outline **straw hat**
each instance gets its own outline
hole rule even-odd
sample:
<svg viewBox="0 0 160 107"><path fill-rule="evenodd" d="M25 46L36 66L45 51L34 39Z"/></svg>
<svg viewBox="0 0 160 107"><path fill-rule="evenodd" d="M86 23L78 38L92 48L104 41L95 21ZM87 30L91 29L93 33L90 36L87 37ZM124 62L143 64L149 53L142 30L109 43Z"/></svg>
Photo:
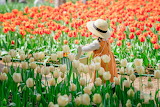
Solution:
<svg viewBox="0 0 160 107"><path fill-rule="evenodd" d="M107 39L109 38L111 34L108 28L108 24L105 20L101 19L97 19L96 21L91 21L87 22L87 26L88 30L94 34L95 35L102 38Z"/></svg>

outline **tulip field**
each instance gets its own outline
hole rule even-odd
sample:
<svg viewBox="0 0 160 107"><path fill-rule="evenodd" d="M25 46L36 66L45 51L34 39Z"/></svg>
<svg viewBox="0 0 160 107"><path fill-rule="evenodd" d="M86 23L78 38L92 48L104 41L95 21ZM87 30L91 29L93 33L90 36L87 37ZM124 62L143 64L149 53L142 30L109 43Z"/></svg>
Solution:
<svg viewBox="0 0 160 107"><path fill-rule="evenodd" d="M78 1L73 3L71 2L67 2L56 8L53 6L44 5L36 6L22 6L15 8L11 8L6 11L0 5L0 64L4 64L0 71L0 107L24 107L22 106L29 107L159 107L160 105L159 85L160 73L160 0L88 0L86 5ZM111 43L111 48L116 60L118 73L118 77L114 77L114 82L110 82L111 74L103 69L100 64L102 60L109 63L110 59L104 59L109 56L94 57L93 59L92 53L85 53L78 59L76 59L77 49L79 45L87 45L97 38L87 29L86 24L89 21L96 20L98 19L103 19L107 21L109 25L109 29L112 33L110 38L107 40ZM144 94L144 85L149 89L155 88L154 96L152 93L148 94ZM148 84L143 84L142 76L147 76L148 80ZM139 78L139 89L134 87L136 83L134 79ZM95 81L92 81L93 72L96 72L96 77ZM158 84L152 84L152 79L156 80ZM86 58L85 62L80 59ZM1 11L1 7L5 11Z"/></svg>

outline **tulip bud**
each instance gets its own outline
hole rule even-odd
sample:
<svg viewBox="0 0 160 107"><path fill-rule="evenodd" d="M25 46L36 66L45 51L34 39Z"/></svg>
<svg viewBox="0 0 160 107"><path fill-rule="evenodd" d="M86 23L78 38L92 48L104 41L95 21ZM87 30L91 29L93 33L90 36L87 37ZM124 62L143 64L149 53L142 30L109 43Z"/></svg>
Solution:
<svg viewBox="0 0 160 107"><path fill-rule="evenodd" d="M128 99L126 105L126 107L132 107L131 101Z"/></svg>
<svg viewBox="0 0 160 107"><path fill-rule="evenodd" d="M157 66L157 70L160 70L160 63L158 63Z"/></svg>
<svg viewBox="0 0 160 107"><path fill-rule="evenodd" d="M68 56L69 60L71 61L75 60L75 55L72 53L71 52Z"/></svg>
<svg viewBox="0 0 160 107"><path fill-rule="evenodd" d="M21 73L14 73L13 75L13 79L15 83L19 83L23 81L22 80Z"/></svg>
<svg viewBox="0 0 160 107"><path fill-rule="evenodd" d="M50 72L54 72L55 69L54 66L50 66L50 68L49 66Z"/></svg>
<svg viewBox="0 0 160 107"><path fill-rule="evenodd" d="M98 75L101 76L102 76L105 71L103 67L99 67L101 68L98 70Z"/></svg>
<svg viewBox="0 0 160 107"><path fill-rule="evenodd" d="M21 65L22 69L28 69L28 63L26 62L21 62Z"/></svg>
<svg viewBox="0 0 160 107"><path fill-rule="evenodd" d="M6 73L7 74L9 70L7 67L3 67L2 72L2 73Z"/></svg>
<svg viewBox="0 0 160 107"><path fill-rule="evenodd" d="M70 86L70 90L72 91L76 91L76 87L77 88L75 84L73 82Z"/></svg>
<svg viewBox="0 0 160 107"><path fill-rule="evenodd" d="M64 73L65 72L67 71L67 65L65 64L61 65L60 66L60 71Z"/></svg>
<svg viewBox="0 0 160 107"><path fill-rule="evenodd" d="M90 72L91 71L95 71L95 64L93 63L89 65Z"/></svg>
<svg viewBox="0 0 160 107"><path fill-rule="evenodd" d="M89 72L89 66L88 65L84 65L83 68L83 73L85 73L85 74Z"/></svg>
<svg viewBox="0 0 160 107"><path fill-rule="evenodd" d="M64 78L65 74L61 72L60 73L60 77L63 78Z"/></svg>
<svg viewBox="0 0 160 107"><path fill-rule="evenodd" d="M52 102L50 102L48 106L49 107L54 107L54 103Z"/></svg>
<svg viewBox="0 0 160 107"><path fill-rule="evenodd" d="M124 67L121 67L121 69L119 71L122 76L124 73Z"/></svg>
<svg viewBox="0 0 160 107"><path fill-rule="evenodd" d="M101 60L102 59L104 63L109 63L111 59L110 56L106 55L102 55L104 56L101 56Z"/></svg>
<svg viewBox="0 0 160 107"><path fill-rule="evenodd" d="M20 56L20 60L23 61L24 61L27 56L25 54L21 54Z"/></svg>
<svg viewBox="0 0 160 107"><path fill-rule="evenodd" d="M114 100L116 97L117 99L117 96L115 92L113 95Z"/></svg>
<svg viewBox="0 0 160 107"><path fill-rule="evenodd" d="M72 64L74 68L78 68L80 63L80 61L78 60L73 60Z"/></svg>
<svg viewBox="0 0 160 107"><path fill-rule="evenodd" d="M136 77L134 74L131 74L130 77L130 79L132 82L135 81Z"/></svg>
<svg viewBox="0 0 160 107"><path fill-rule="evenodd" d="M44 59L45 55L44 52L39 52L38 55L39 53L39 58L40 60Z"/></svg>
<svg viewBox="0 0 160 107"><path fill-rule="evenodd" d="M29 88L34 86L34 83L33 78L28 78L26 81L26 86Z"/></svg>
<svg viewBox="0 0 160 107"><path fill-rule="evenodd" d="M134 97L135 91L134 93L133 89L130 89L127 91L127 95L130 97Z"/></svg>
<svg viewBox="0 0 160 107"><path fill-rule="evenodd" d="M7 73L1 73L0 76L0 80L3 81L7 80L8 78L6 74Z"/></svg>
<svg viewBox="0 0 160 107"><path fill-rule="evenodd" d="M41 94L37 94L36 97L36 101L40 101L41 99Z"/></svg>
<svg viewBox="0 0 160 107"><path fill-rule="evenodd" d="M116 77L114 77L114 81L116 85L119 85L120 83L119 79Z"/></svg>
<svg viewBox="0 0 160 107"><path fill-rule="evenodd" d="M100 104L102 102L102 98L100 94L94 94L93 97L93 102L96 104Z"/></svg>
<svg viewBox="0 0 160 107"><path fill-rule="evenodd" d="M130 82L128 80L124 80L123 83L124 86L128 88L130 87Z"/></svg>
<svg viewBox="0 0 160 107"><path fill-rule="evenodd" d="M100 63L95 63L95 70L99 70L101 66Z"/></svg>
<svg viewBox="0 0 160 107"><path fill-rule="evenodd" d="M63 58L63 51L58 51L57 54L57 58Z"/></svg>
<svg viewBox="0 0 160 107"><path fill-rule="evenodd" d="M90 98L88 94L83 94L82 97L82 104L85 105L90 105Z"/></svg>
<svg viewBox="0 0 160 107"><path fill-rule="evenodd" d="M137 70L138 74L142 75L140 74L144 74L145 71L143 66L136 66L136 72Z"/></svg>
<svg viewBox="0 0 160 107"><path fill-rule="evenodd" d="M83 89L84 93L85 93L89 95L92 93L91 89L93 88L89 86L87 86Z"/></svg>
<svg viewBox="0 0 160 107"><path fill-rule="evenodd" d="M100 78L96 78L95 83L96 86L101 86L102 84L102 80Z"/></svg>
<svg viewBox="0 0 160 107"><path fill-rule="evenodd" d="M33 55L35 60L38 60L39 58L39 54L38 53L34 53Z"/></svg>
<svg viewBox="0 0 160 107"><path fill-rule="evenodd" d="M111 98L110 97L109 93L106 93L105 98L107 99Z"/></svg>
<svg viewBox="0 0 160 107"><path fill-rule="evenodd" d="M153 88L153 83L150 81L148 81L147 86L147 88Z"/></svg>
<svg viewBox="0 0 160 107"><path fill-rule="evenodd" d="M59 76L59 70L58 72L57 70L53 72L53 76L54 78L58 78Z"/></svg>
<svg viewBox="0 0 160 107"><path fill-rule="evenodd" d="M51 60L53 61L57 61L57 54L51 54Z"/></svg>
<svg viewBox="0 0 160 107"><path fill-rule="evenodd" d="M41 73L41 69L38 65L35 69L36 74L37 73Z"/></svg>
<svg viewBox="0 0 160 107"><path fill-rule="evenodd" d="M126 59L122 59L121 61L121 65L122 67L126 67L127 65L127 60Z"/></svg>
<svg viewBox="0 0 160 107"><path fill-rule="evenodd" d="M68 96L64 96L66 95L62 96L59 96L57 100L59 106L63 106L63 107L67 105L69 103L69 99Z"/></svg>
<svg viewBox="0 0 160 107"><path fill-rule="evenodd" d="M47 75L51 72L50 71L49 67L43 67L41 71L42 74Z"/></svg>
<svg viewBox="0 0 160 107"><path fill-rule="evenodd" d="M3 57L2 60L4 63L10 63L11 61L11 56L9 55L7 55Z"/></svg>
<svg viewBox="0 0 160 107"><path fill-rule="evenodd" d="M93 61L96 63L101 63L101 57L98 56L94 58Z"/></svg>
<svg viewBox="0 0 160 107"><path fill-rule="evenodd" d="M8 54L13 58L16 57L17 52L15 51L17 50L11 49Z"/></svg>
<svg viewBox="0 0 160 107"><path fill-rule="evenodd" d="M82 100L80 95L78 98L77 96L74 100L75 104L78 106L82 104Z"/></svg>
<svg viewBox="0 0 160 107"><path fill-rule="evenodd" d="M136 107L142 107L141 103L138 103Z"/></svg>
<svg viewBox="0 0 160 107"><path fill-rule="evenodd" d="M81 86L85 86L86 82L84 78L80 78L79 82Z"/></svg>
<svg viewBox="0 0 160 107"><path fill-rule="evenodd" d="M64 45L63 48L63 52L66 53L70 52L70 49L68 45Z"/></svg>
<svg viewBox="0 0 160 107"><path fill-rule="evenodd" d="M48 81L50 86L55 86L56 84L56 82L54 78L52 78Z"/></svg>
<svg viewBox="0 0 160 107"><path fill-rule="evenodd" d="M83 70L84 67L84 64L82 63L80 63L77 69L79 73L83 72L84 68Z"/></svg>
<svg viewBox="0 0 160 107"><path fill-rule="evenodd" d="M35 69L37 66L37 64L33 62L29 64L29 65L31 69Z"/></svg>
<svg viewBox="0 0 160 107"><path fill-rule="evenodd" d="M132 67L128 67L126 68L127 74L128 75L130 75L134 73L134 69Z"/></svg>
<svg viewBox="0 0 160 107"><path fill-rule="evenodd" d="M32 62L34 62L34 58L32 56L29 60L30 64Z"/></svg>
<svg viewBox="0 0 160 107"><path fill-rule="evenodd" d="M103 75L103 79L106 80L110 80L111 76L110 72L104 72Z"/></svg>
<svg viewBox="0 0 160 107"><path fill-rule="evenodd" d="M24 54L26 53L22 50L18 50L19 56L23 54Z"/></svg>
<svg viewBox="0 0 160 107"><path fill-rule="evenodd" d="M154 72L154 76L156 79L160 79L160 70L155 70Z"/></svg>
<svg viewBox="0 0 160 107"><path fill-rule="evenodd" d="M134 61L134 65L137 66L142 66L143 60L144 59L135 59Z"/></svg>

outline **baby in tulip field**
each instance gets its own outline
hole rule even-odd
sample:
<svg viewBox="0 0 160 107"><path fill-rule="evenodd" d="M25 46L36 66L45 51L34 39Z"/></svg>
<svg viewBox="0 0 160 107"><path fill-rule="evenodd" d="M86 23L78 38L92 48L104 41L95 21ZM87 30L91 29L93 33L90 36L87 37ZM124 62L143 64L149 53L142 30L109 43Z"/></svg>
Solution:
<svg viewBox="0 0 160 107"><path fill-rule="evenodd" d="M104 60L101 60L101 67L104 68L105 72L110 72L111 76L110 82L113 82L113 78L118 75L117 72L115 59L113 54L111 50L110 44L108 39L109 39L111 34L108 28L108 24L105 20L101 19L97 19L96 21L91 21L87 23L87 27L90 32L93 32L91 33L95 35L94 36L98 37L98 39L93 41L93 42L88 45L84 46L79 46L78 49L78 53L76 57L78 60L82 53L82 52L86 52L93 51L93 56L94 58L99 56L100 57L104 56L105 55L109 56L109 60L111 60L107 63L105 63ZM92 76L92 80L94 83L96 76L96 71L94 71ZM108 59L107 57L106 60ZM104 59L103 57L102 59Z"/></svg>

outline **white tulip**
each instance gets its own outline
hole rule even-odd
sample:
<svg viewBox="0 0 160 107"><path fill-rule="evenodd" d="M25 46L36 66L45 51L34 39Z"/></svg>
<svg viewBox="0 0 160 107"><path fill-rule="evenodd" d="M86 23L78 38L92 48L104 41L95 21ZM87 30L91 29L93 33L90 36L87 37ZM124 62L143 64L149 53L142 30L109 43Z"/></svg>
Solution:
<svg viewBox="0 0 160 107"><path fill-rule="evenodd" d="M71 53L68 55L69 60L71 61L75 60L75 54Z"/></svg>
<svg viewBox="0 0 160 107"><path fill-rule="evenodd" d="M135 59L134 61L134 65L137 66L142 66L143 60L144 59Z"/></svg>
<svg viewBox="0 0 160 107"><path fill-rule="evenodd" d="M101 57L98 56L94 58L93 61L96 63L101 63Z"/></svg>
<svg viewBox="0 0 160 107"><path fill-rule="evenodd" d="M57 58L63 58L63 51L58 51L57 54Z"/></svg>
<svg viewBox="0 0 160 107"><path fill-rule="evenodd" d="M65 96L59 96L57 100L58 104L58 105L63 107L67 105L69 102L69 100L68 96L64 95Z"/></svg>
<svg viewBox="0 0 160 107"><path fill-rule="evenodd" d="M101 68L98 70L98 75L101 76L102 76L105 71L103 67L99 67Z"/></svg>
<svg viewBox="0 0 160 107"><path fill-rule="evenodd" d="M142 66L136 66L136 71L139 73L137 74L141 74L140 75L145 73L144 67Z"/></svg>
<svg viewBox="0 0 160 107"><path fill-rule="evenodd" d="M65 64L61 65L60 66L60 71L64 73L65 72L67 71L67 65Z"/></svg>
<svg viewBox="0 0 160 107"><path fill-rule="evenodd" d="M109 63L111 59L110 56L106 55L102 55L104 56L101 56L101 60L102 59L104 63Z"/></svg>
<svg viewBox="0 0 160 107"><path fill-rule="evenodd" d="M57 54L51 54L51 60L53 61L57 61Z"/></svg>
<svg viewBox="0 0 160 107"><path fill-rule="evenodd" d="M102 98L100 94L94 94L93 97L93 102L96 104L100 104L102 102Z"/></svg>
<svg viewBox="0 0 160 107"><path fill-rule="evenodd" d="M26 81L26 86L29 88L34 86L34 83L33 78L28 78Z"/></svg>
<svg viewBox="0 0 160 107"><path fill-rule="evenodd" d="M80 63L80 61L78 60L73 60L72 64L74 68L78 68Z"/></svg>
<svg viewBox="0 0 160 107"><path fill-rule="evenodd" d="M83 94L82 97L82 104L85 105L90 105L90 98L88 94Z"/></svg>
<svg viewBox="0 0 160 107"><path fill-rule="evenodd" d="M18 83L22 82L22 80L21 73L15 73L14 72L13 77L14 82Z"/></svg>
<svg viewBox="0 0 160 107"><path fill-rule="evenodd" d="M110 72L104 72L103 75L103 79L106 80L110 80L111 76Z"/></svg>
<svg viewBox="0 0 160 107"><path fill-rule="evenodd" d="M70 52L70 49L68 45L64 45L63 48L63 52L66 53Z"/></svg>
<svg viewBox="0 0 160 107"><path fill-rule="evenodd" d="M11 49L8 54L13 58L16 57L17 53L17 51L13 49Z"/></svg>
<svg viewBox="0 0 160 107"><path fill-rule="evenodd" d="M121 65L122 67L126 67L127 65L127 60L126 59L122 59L121 61Z"/></svg>

